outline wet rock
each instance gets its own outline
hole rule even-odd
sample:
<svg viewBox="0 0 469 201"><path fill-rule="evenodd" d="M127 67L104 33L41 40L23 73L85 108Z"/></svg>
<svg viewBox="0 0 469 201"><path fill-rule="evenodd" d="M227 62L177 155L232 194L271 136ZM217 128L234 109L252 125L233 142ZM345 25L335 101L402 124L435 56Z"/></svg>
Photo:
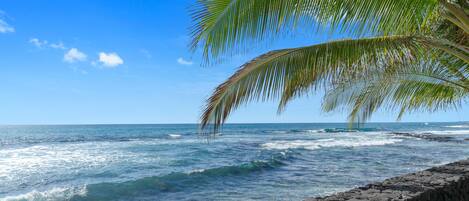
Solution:
<svg viewBox="0 0 469 201"><path fill-rule="evenodd" d="M307 199L309 201L349 201L354 200L381 201L385 200L396 201L460 201L469 200L469 160L463 160L458 162L453 163L438 167L432 168L422 171L388 179L382 182L371 184L348 191L335 194L330 196Z"/></svg>
<svg viewBox="0 0 469 201"><path fill-rule="evenodd" d="M411 137L423 139L431 141L446 142L451 141L455 141L455 138L450 136L436 135L429 133L413 133L397 132L393 132L390 134L407 137Z"/></svg>

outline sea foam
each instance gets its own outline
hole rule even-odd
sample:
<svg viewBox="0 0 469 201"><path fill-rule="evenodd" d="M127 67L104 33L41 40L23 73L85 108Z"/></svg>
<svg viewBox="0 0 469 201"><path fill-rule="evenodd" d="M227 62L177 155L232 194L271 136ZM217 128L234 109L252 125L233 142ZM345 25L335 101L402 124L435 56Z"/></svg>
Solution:
<svg viewBox="0 0 469 201"><path fill-rule="evenodd" d="M469 125L453 125L449 126L445 126L445 127L450 128L469 128Z"/></svg>
<svg viewBox="0 0 469 201"><path fill-rule="evenodd" d="M438 135L469 135L469 130L448 130L438 131L432 130L430 131L424 131L421 133L428 133Z"/></svg>
<svg viewBox="0 0 469 201"><path fill-rule="evenodd" d="M82 196L86 195L87 191L85 186L84 186L80 188L69 187L71 188L65 187L56 187L46 191L40 191L34 190L30 192L23 194L1 198L0 201L38 201L61 200L68 200L75 196Z"/></svg>
<svg viewBox="0 0 469 201"><path fill-rule="evenodd" d="M182 138L181 137L181 135L179 134L168 134L169 138L176 139Z"/></svg>
<svg viewBox="0 0 469 201"><path fill-rule="evenodd" d="M264 149L295 149L300 148L305 149L312 150L329 147L350 147L371 146L378 146L397 143L402 141L402 139L390 138L379 138L375 139L371 138L362 138L340 139L335 139L329 138L331 139L307 140L280 141L269 142L261 145Z"/></svg>

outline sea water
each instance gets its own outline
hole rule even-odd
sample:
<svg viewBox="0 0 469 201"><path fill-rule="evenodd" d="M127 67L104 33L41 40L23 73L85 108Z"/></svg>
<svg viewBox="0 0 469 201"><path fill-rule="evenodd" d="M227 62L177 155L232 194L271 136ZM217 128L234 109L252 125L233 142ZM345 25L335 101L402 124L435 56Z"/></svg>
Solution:
<svg viewBox="0 0 469 201"><path fill-rule="evenodd" d="M464 138L469 138L469 123L372 123L364 125L359 129L349 129L348 124L227 124L218 135L209 138L199 135L196 124L178 125L87 125L25 126L0 126L0 200L191 200L300 200L310 197L326 195L365 184L451 162L469 157L469 142ZM432 140L393 134L393 132L449 136L450 140Z"/></svg>

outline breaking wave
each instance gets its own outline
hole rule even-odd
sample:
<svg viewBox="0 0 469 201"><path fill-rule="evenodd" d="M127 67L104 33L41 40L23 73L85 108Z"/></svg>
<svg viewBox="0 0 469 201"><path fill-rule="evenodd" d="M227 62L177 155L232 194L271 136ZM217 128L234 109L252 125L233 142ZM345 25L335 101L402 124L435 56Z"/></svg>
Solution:
<svg viewBox="0 0 469 201"><path fill-rule="evenodd" d="M32 200L36 201L57 200L70 200L74 201L83 200L124 200L127 198L134 198L137 196L143 196L147 195L156 196L160 193L169 192L175 192L190 188L197 187L211 181L226 177L245 175L255 172L262 171L267 171L285 165L285 161L292 157L286 152L282 152L273 156L268 160L257 160L237 165L220 167L209 169L196 169L187 173L180 172L176 172L161 176L146 177L139 179L117 183L109 182L90 184L79 188L75 187L67 188L55 188L51 190L42 192L34 191L25 194L3 198L1 201L13 201Z"/></svg>
<svg viewBox="0 0 469 201"><path fill-rule="evenodd" d="M68 187L70 188L61 187L57 187L55 188L50 189L52 190L44 191L39 191L35 190L27 193L15 196L10 196L3 198L0 199L2 201L39 201L60 200L69 200L73 197L78 196L82 196L86 195L86 188L84 187L78 188Z"/></svg>
<svg viewBox="0 0 469 201"><path fill-rule="evenodd" d="M445 127L450 128L469 128L469 125L453 125L449 126L445 126Z"/></svg>
<svg viewBox="0 0 469 201"><path fill-rule="evenodd" d="M352 139L331 139L309 140L304 140L282 141L278 141L265 143L261 145L263 148L270 149L299 149L297 148L312 150L323 148L332 147L349 147L372 146L378 146L382 145L393 144L402 141L402 139L388 138L389 139L382 138L384 139L362 138L354 138Z"/></svg>

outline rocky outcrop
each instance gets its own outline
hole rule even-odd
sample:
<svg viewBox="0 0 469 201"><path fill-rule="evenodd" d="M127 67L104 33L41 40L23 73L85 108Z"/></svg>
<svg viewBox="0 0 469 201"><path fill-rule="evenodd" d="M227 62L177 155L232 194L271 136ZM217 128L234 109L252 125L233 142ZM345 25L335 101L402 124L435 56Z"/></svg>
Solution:
<svg viewBox="0 0 469 201"><path fill-rule="evenodd" d="M431 141L445 142L452 141L456 141L456 139L455 138L450 136L436 135L429 133L413 133L397 132L393 132L390 134L407 137L411 137L423 139Z"/></svg>
<svg viewBox="0 0 469 201"><path fill-rule="evenodd" d="M469 201L469 159L429 169L422 171L388 179L382 182L367 185L367 186L356 188L349 191L335 194L330 196L319 198L312 198L307 201L343 201L347 200L352 201L366 200L373 201L456 201Z"/></svg>

